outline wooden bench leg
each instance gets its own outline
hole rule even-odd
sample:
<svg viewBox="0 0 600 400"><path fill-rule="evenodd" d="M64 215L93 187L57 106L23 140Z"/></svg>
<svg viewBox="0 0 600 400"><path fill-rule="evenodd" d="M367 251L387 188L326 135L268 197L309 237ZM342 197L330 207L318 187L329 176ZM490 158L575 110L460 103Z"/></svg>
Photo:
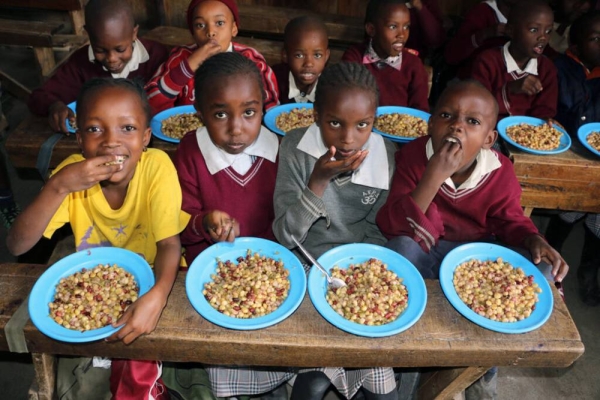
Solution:
<svg viewBox="0 0 600 400"><path fill-rule="evenodd" d="M484 374L490 368L486 367L469 367L465 368L456 368L436 370L422 375L420 386L416 397L420 400L427 400L431 399L440 400L450 400L454 398Z"/></svg>
<svg viewBox="0 0 600 400"><path fill-rule="evenodd" d="M52 48L48 47L34 47L33 49L37 61L39 65L42 77L48 77L54 69L55 65L55 61L54 54Z"/></svg>
<svg viewBox="0 0 600 400"><path fill-rule="evenodd" d="M84 24L85 26L84 11L82 10L76 10L72 11L69 11L70 18L73 26L73 30L75 35L83 35L84 33Z"/></svg>
<svg viewBox="0 0 600 400"><path fill-rule="evenodd" d="M523 211L525 216L527 217L531 217L532 212L534 208L532 207L524 207Z"/></svg>
<svg viewBox="0 0 600 400"><path fill-rule="evenodd" d="M56 379L56 361L54 356L49 354L32 353L32 357L35 374L35 380L29 391L29 395L28 396L29 400L53 400L54 396Z"/></svg>

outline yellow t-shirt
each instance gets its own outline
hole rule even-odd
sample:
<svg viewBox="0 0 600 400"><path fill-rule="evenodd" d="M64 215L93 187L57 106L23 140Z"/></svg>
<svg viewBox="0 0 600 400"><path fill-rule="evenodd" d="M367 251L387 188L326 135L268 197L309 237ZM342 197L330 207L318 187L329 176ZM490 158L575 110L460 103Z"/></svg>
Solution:
<svg viewBox="0 0 600 400"><path fill-rule="evenodd" d="M186 226L191 216L181 210L182 194L175 168L167 154L157 149L148 149L141 157L127 191L126 199L120 209L114 210L110 207L101 189L100 183L87 190L70 193L64 200L50 222L44 233L44 237L50 238L55 230L70 222L74 234L77 251L95 247L108 246L125 248L138 254L145 258L153 266L156 255L158 241L179 234ZM68 157L54 170L53 174L67 165L85 160L82 155L75 154Z"/></svg>

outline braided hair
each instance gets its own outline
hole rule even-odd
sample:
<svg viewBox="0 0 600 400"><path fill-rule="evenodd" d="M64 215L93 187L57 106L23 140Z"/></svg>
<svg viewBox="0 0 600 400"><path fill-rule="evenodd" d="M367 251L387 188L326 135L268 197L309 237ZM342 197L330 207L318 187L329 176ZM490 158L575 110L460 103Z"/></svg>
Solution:
<svg viewBox="0 0 600 400"><path fill-rule="evenodd" d="M356 88L370 93L374 98L376 106L378 105L379 94L378 90L377 83L374 77L363 64L347 62L341 62L336 64L326 67L320 76L318 82L315 95L314 107L318 112L322 109L325 98L328 93L342 89L347 89Z"/></svg>

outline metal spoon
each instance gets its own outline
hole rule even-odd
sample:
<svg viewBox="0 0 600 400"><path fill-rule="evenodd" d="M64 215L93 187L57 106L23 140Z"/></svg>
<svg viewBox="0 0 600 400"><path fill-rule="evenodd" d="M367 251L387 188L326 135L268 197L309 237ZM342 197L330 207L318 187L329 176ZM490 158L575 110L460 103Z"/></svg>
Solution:
<svg viewBox="0 0 600 400"><path fill-rule="evenodd" d="M342 279L330 276L326 269L313 257L293 235L290 236L294 242L305 256L323 273L325 274L329 286L334 289L346 286L346 283Z"/></svg>

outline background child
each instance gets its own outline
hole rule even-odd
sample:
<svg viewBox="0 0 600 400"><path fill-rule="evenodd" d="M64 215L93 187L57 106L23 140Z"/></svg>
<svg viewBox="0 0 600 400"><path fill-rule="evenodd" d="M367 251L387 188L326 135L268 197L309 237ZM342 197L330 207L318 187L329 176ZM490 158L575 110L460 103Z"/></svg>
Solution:
<svg viewBox="0 0 600 400"><path fill-rule="evenodd" d="M379 135L371 133L377 106L378 93L375 79L363 65L343 62L326 68L320 78L314 105L315 123L308 128L288 132L282 141L280 158L286 161L279 163L274 199L275 209L274 233L280 243L289 248L295 247L290 235L295 236L316 257L341 244L360 242L383 244L385 240L374 223L376 212L385 200L393 171L392 158L396 147ZM345 396L350 399L362 385L368 399L397 399L393 370L389 368L346 370L339 368L324 368L317 370L301 370L294 384L292 399L321 399L331 382Z"/></svg>
<svg viewBox="0 0 600 400"><path fill-rule="evenodd" d="M379 104L383 106L387 105L406 106L426 111L429 111L428 98L428 77L421 60L404 47L409 36L410 26L410 14L404 0L371 0L367 6L365 24L366 33L370 39L368 42L350 47L343 55L342 60L364 64L367 68L376 78L380 94Z"/></svg>
<svg viewBox="0 0 600 400"><path fill-rule="evenodd" d="M239 27L239 17L238 10L235 0L192 0L187 11L187 23L196 44L177 47L173 49L168 59L159 69L146 87L150 103L154 113L176 106L194 104L195 99L194 88L194 74L198 67L210 57L220 52L237 52L253 61L261 71L265 93L264 107L267 109L278 104L277 85L275 76L262 55L252 48L233 42L232 38L237 35Z"/></svg>
<svg viewBox="0 0 600 400"><path fill-rule="evenodd" d="M290 20L284 29L284 47L282 51L282 63L273 66L273 70L277 79L279 98L281 104L293 103L314 102L316 86L318 79L329 59L330 53L328 46L328 38L327 29L323 21L314 17L302 16Z"/></svg>
<svg viewBox="0 0 600 400"><path fill-rule="evenodd" d="M411 24L410 29L411 33L406 43L406 47L417 51L420 58L424 59L430 54L432 50L442 45L446 36L444 28L444 16L440 8L437 0L410 0L405 3L409 6Z"/></svg>
<svg viewBox="0 0 600 400"><path fill-rule="evenodd" d="M555 57L565 52L569 46L569 34L571 23L583 14L589 11L591 7L591 1L587 0L555 0L553 8L554 12L554 26L549 39L549 46L556 51Z"/></svg>
<svg viewBox="0 0 600 400"><path fill-rule="evenodd" d="M59 165L40 193L16 220L8 234L7 245L12 254L19 255L30 249L43 236L50 239L55 230L68 223L72 226L77 250L103 246L111 246L125 248L143 256L154 268L156 283L149 291L134 302L113 326L124 325L107 340L121 340L127 345L140 336L153 331L164 308L176 276L181 256L179 235L190 217L181 211L181 192L174 167L168 156L160 150L146 148L151 136L149 125L150 109L143 89L133 82L125 79L92 79L84 85L77 104L77 140L83 153L72 155ZM149 361L112 360L111 391L115 397L129 393L152 393L157 396L155 382L160 376L160 363ZM150 381L141 382L142 371L153 377Z"/></svg>
<svg viewBox="0 0 600 400"><path fill-rule="evenodd" d="M548 43L549 35L553 27L553 12L544 0L533 0L528 2L523 2L512 8L506 27L506 31L511 40L502 47L489 49L481 53L474 61L472 77L482 83L495 97L499 106L499 118L511 115L527 115L544 119L555 118L558 89L556 70L551 60L542 55Z"/></svg>
<svg viewBox="0 0 600 400"><path fill-rule="evenodd" d="M138 39L138 25L135 23L131 6L126 2L118 0L90 0L85 7L85 28L90 40L90 45L77 50L41 87L33 91L28 100L29 109L34 113L43 116L48 116L51 130L67 133L66 117L74 121L74 113L66 105L75 101L83 84L94 77L138 78L145 84L153 75L161 64L166 60L168 53L165 47L160 44L144 39Z"/></svg>

